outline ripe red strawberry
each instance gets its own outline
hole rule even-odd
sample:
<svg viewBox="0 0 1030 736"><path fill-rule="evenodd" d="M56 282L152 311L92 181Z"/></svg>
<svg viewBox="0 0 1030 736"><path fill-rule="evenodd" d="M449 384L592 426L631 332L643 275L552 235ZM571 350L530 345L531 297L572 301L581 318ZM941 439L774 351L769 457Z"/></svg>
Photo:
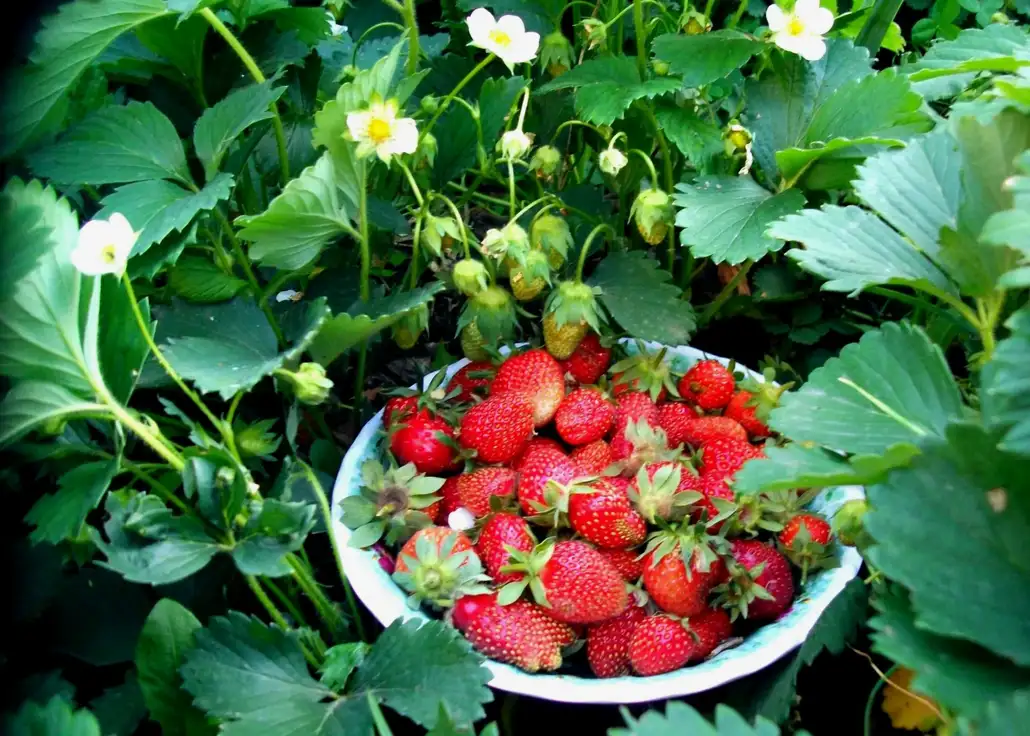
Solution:
<svg viewBox="0 0 1030 736"><path fill-rule="evenodd" d="M699 522L703 521L708 524L722 513L723 509L719 508L714 499L720 499L732 503L735 499L735 494L724 478L717 475L703 475L697 480L696 489L702 494L702 498L697 500L693 503L691 517L692 521ZM713 532L718 532L722 525L721 521L709 526Z"/></svg>
<svg viewBox="0 0 1030 736"><path fill-rule="evenodd" d="M400 464L414 463L419 472L432 475L445 472L456 467L456 452L454 448L454 431L447 422L423 409L400 420L395 420L390 436L390 449Z"/></svg>
<svg viewBox="0 0 1030 736"><path fill-rule="evenodd" d="M810 542L821 545L829 544L831 536L831 529L829 523L824 519L812 513L801 513L790 518L779 535L779 541L788 549L792 548L798 538L806 533Z"/></svg>
<svg viewBox="0 0 1030 736"><path fill-rule="evenodd" d="M481 403L470 408L462 418L460 426L460 442L462 446L477 453L477 459L484 463L506 463L518 455L533 434L533 408L526 396L519 393L505 393L490 397Z"/></svg>
<svg viewBox="0 0 1030 736"><path fill-rule="evenodd" d="M802 584L806 580L808 571L814 567L827 567L835 564L835 558L829 549L831 538L831 528L829 523L821 517L810 513L799 513L789 518L778 538L785 553L802 571Z"/></svg>
<svg viewBox="0 0 1030 736"><path fill-rule="evenodd" d="M547 606L548 613L556 620L571 624L589 624L607 620L621 613L630 602L623 578L598 551L584 541L546 541L539 545L532 553L513 555L518 561L504 571L523 573L523 580L508 584L501 590L502 600L513 596L517 597L528 586L539 604Z"/></svg>
<svg viewBox="0 0 1030 736"><path fill-rule="evenodd" d="M448 385L448 392L459 389L459 393L455 396L456 400L462 402L471 402L475 396L486 396L486 391L495 373L495 367L490 361L473 361L460 368L451 379Z"/></svg>
<svg viewBox="0 0 1030 736"><path fill-rule="evenodd" d="M491 498L496 495L506 499L514 496L517 476L514 470L505 467L487 466L458 476L458 492L460 500L460 505L469 510L475 517L480 518L491 512Z"/></svg>
<svg viewBox="0 0 1030 736"><path fill-rule="evenodd" d="M689 426L698 419L697 413L690 405L680 402L666 402L658 406L658 424L665 431L670 447L677 447L685 443Z"/></svg>
<svg viewBox="0 0 1030 736"><path fill-rule="evenodd" d="M643 420L652 426L659 426L659 412L654 400L647 394L643 392L624 392L616 399L616 410L614 418L615 434L617 434L620 426L623 430L628 423Z"/></svg>
<svg viewBox="0 0 1030 736"><path fill-rule="evenodd" d="M560 365L545 349L534 349L508 358L498 369L496 376L491 386L491 396L498 396L510 393L524 394L529 397L533 410L533 422L535 427L542 427L552 420L565 394L564 374Z"/></svg>
<svg viewBox="0 0 1030 736"><path fill-rule="evenodd" d="M718 437L706 442L700 455L700 465L699 470L702 475L723 478L731 478L748 460L765 456L761 448L741 440L727 437Z"/></svg>
<svg viewBox="0 0 1030 736"><path fill-rule="evenodd" d="M596 333L589 332L580 342L576 349L569 358L562 362L563 370L580 384L596 384L607 370L610 363L611 349L601 345L600 339Z"/></svg>
<svg viewBox="0 0 1030 736"><path fill-rule="evenodd" d="M465 534L445 527L434 526L421 529L405 544L398 555L392 577L401 588L412 594L412 603L429 602L439 607L449 607L462 595L485 593L490 590L484 584L490 580L483 573L482 565Z"/></svg>
<svg viewBox="0 0 1030 736"><path fill-rule="evenodd" d="M452 609L451 620L455 627L464 634L473 647L489 658L516 666L528 672L553 671L562 665L561 649L575 640L575 634L570 627L555 620L541 607L527 601L518 601L506 606L498 605L495 592L484 595L465 596L459 599Z"/></svg>
<svg viewBox="0 0 1030 736"><path fill-rule="evenodd" d="M440 509L437 515L438 523L446 523L448 516L454 511L461 507L461 500L458 481L460 476L454 476L446 479L439 492L441 498Z"/></svg>
<svg viewBox="0 0 1030 736"><path fill-rule="evenodd" d="M720 645L732 635L732 623L729 615L723 608L711 608L701 613L690 617L687 622L689 630L695 640L695 649L690 658L691 661L699 661L705 659Z"/></svg>
<svg viewBox="0 0 1030 736"><path fill-rule="evenodd" d="M777 618L792 605L794 594L794 587L790 564L782 554L772 547L760 541L739 539L732 542L731 553L738 566L745 569L731 571L732 578L728 586L726 600L733 608L732 615L742 614L750 620L769 620ZM751 571L761 565L760 572L755 576Z"/></svg>
<svg viewBox="0 0 1030 736"><path fill-rule="evenodd" d="M598 550L627 582L635 582L640 579L643 573L644 561L640 557L639 550L607 548Z"/></svg>
<svg viewBox="0 0 1030 736"><path fill-rule="evenodd" d="M655 615L647 618L636 626L631 637L629 650L631 666L635 673L642 676L651 676L673 671L684 666L694 654L696 642L681 622L677 619L662 615Z"/></svg>
<svg viewBox="0 0 1030 736"><path fill-rule="evenodd" d="M570 458L577 467L580 476L591 476L601 474L613 461L612 452L608 443L603 440L598 440L577 448L571 453Z"/></svg>
<svg viewBox="0 0 1030 736"><path fill-rule="evenodd" d="M500 585L521 578L518 573L501 573L499 569L510 563L510 553L506 547L510 546L528 554L537 544L527 522L516 514L508 513L498 513L489 517L482 529L475 548L488 574Z"/></svg>
<svg viewBox="0 0 1030 736"><path fill-rule="evenodd" d="M688 467L674 461L661 461L647 464L641 468L631 482L629 489L629 497L638 510L647 521L654 523L659 519L668 520L676 520L683 517L689 504L696 500L698 494L682 495L690 491L694 491L700 482Z"/></svg>
<svg viewBox="0 0 1030 736"><path fill-rule="evenodd" d="M725 416L707 416L697 418L684 427L684 441L694 447L702 447L717 439L728 438L746 442L748 438L748 434L744 427L734 420Z"/></svg>
<svg viewBox="0 0 1030 736"><path fill-rule="evenodd" d="M710 411L724 408L729 403L735 388L735 382L731 371L716 360L703 360L693 365L680 380L678 386L679 393L684 400L706 411Z"/></svg>
<svg viewBox="0 0 1030 736"><path fill-rule="evenodd" d="M408 396L395 396L389 399L384 407L383 422L384 427L388 430L392 429L395 423L402 420L416 412L418 403L418 395L410 395Z"/></svg>
<svg viewBox="0 0 1030 736"><path fill-rule="evenodd" d="M629 483L626 479L602 477L586 486L577 486L573 491L569 500L569 520L572 527L583 539L600 547L611 548L629 548L642 543L647 536L647 523L634 507L626 493Z"/></svg>
<svg viewBox="0 0 1030 736"><path fill-rule="evenodd" d="M573 481L578 474L576 467L572 460L561 451L550 448L539 448L524 460L519 471L518 496L520 507L526 515L533 516L552 510L565 511L567 507L566 491L560 490L555 486L563 488ZM549 487L549 481L555 481Z"/></svg>
<svg viewBox="0 0 1030 736"><path fill-rule="evenodd" d="M735 393L725 408L724 416L735 420L746 429L752 437L766 437L770 435L769 427L756 416L756 406L752 405L753 395L747 391L741 390Z"/></svg>
<svg viewBox="0 0 1030 736"><path fill-rule="evenodd" d="M615 408L598 389L582 388L573 391L564 398L558 408L554 418L556 430L565 442L575 446L587 444L604 438L610 430L614 418Z"/></svg>
<svg viewBox="0 0 1030 736"><path fill-rule="evenodd" d="M707 608L707 598L713 587L724 582L727 572L726 566L714 547L722 547L725 543L717 537L708 536L703 527L684 527L680 532L660 532L653 535L647 546L648 555L645 559L643 579L645 588L655 603L667 612L686 617L698 614ZM689 575L685 564L688 559L690 564Z"/></svg>
<svg viewBox="0 0 1030 736"><path fill-rule="evenodd" d="M586 639L586 653L589 664L596 677L606 678L627 675L630 670L630 658L629 653L630 641L637 625L648 617L644 609L631 604L625 611L612 619L589 627Z"/></svg>
<svg viewBox="0 0 1030 736"><path fill-rule="evenodd" d="M432 526L421 529L408 539L398 554L395 563L395 572L410 572L410 564L417 559L416 548L420 540L429 541L436 550L441 550L448 541L453 539L452 546L450 553L456 555L469 551L473 551L473 545L465 534L443 526Z"/></svg>
<svg viewBox="0 0 1030 736"><path fill-rule="evenodd" d="M660 402L670 393L676 394L676 386L671 374L669 364L664 360L666 349L653 354L649 352L644 344L637 341L637 353L622 360L613 365L610 370L613 375L612 384L612 394L617 397L626 392L642 392L648 394L655 402Z"/></svg>

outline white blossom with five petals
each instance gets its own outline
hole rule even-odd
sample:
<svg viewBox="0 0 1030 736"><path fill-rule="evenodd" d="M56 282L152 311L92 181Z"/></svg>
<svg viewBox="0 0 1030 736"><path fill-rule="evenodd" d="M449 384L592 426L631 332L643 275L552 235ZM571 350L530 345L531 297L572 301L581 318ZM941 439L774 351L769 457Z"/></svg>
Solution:
<svg viewBox="0 0 1030 736"><path fill-rule="evenodd" d="M77 245L70 255L71 262L78 271L87 276L99 276L105 274L113 274L120 277L124 273L129 256L138 236L126 218L119 213L114 213L108 220L96 219L89 221L80 229Z"/></svg>
<svg viewBox="0 0 1030 736"><path fill-rule="evenodd" d="M497 19L486 8L478 8L467 17L466 22L471 38L470 45L494 54L513 72L516 64L529 62L536 58L540 43L540 35L535 32L527 32L521 18L513 15L504 15Z"/></svg>
<svg viewBox="0 0 1030 736"><path fill-rule="evenodd" d="M415 153L418 145L418 131L414 118L398 118L398 106L396 100L373 100L372 104L366 109L349 113L346 120L350 138L358 143L357 154L363 158L374 152L381 160L388 163L391 157L395 155Z"/></svg>
<svg viewBox="0 0 1030 736"><path fill-rule="evenodd" d="M623 152L612 146L610 146L599 154L599 165L602 172L616 177L620 171L628 164L628 158Z"/></svg>
<svg viewBox="0 0 1030 736"><path fill-rule="evenodd" d="M767 8L766 19L772 35L773 42L783 50L796 54L810 61L820 60L826 53L826 46L823 36L831 30L835 18L831 11L820 6L819 0L798 0L789 13L774 3Z"/></svg>

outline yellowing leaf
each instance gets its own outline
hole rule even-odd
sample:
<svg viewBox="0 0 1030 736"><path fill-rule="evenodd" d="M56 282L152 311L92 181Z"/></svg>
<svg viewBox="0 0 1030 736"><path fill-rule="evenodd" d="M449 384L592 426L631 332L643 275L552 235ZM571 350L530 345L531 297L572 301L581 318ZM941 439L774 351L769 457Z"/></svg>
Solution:
<svg viewBox="0 0 1030 736"><path fill-rule="evenodd" d="M931 702L923 696L915 697L911 691L911 683L915 673L908 668L899 668L889 676L889 683L884 689L882 709L889 717L894 728L927 732L935 728L940 723L939 712L930 707Z"/></svg>

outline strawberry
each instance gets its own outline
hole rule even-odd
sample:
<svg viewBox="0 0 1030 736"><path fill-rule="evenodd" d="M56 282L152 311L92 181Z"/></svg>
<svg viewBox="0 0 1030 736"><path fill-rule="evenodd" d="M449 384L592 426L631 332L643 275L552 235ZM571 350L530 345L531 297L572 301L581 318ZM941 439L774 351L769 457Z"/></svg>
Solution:
<svg viewBox="0 0 1030 736"><path fill-rule="evenodd" d="M508 358L498 369L496 376L491 386L491 396L499 396L511 393L522 394L528 397L533 407L533 422L535 427L542 427L552 420L565 394L564 375L560 365L546 350L534 349Z"/></svg>
<svg viewBox="0 0 1030 736"><path fill-rule="evenodd" d="M473 361L460 368L451 379L448 385L449 393L457 388L459 393L454 397L459 401L467 403L472 401L474 397L485 395L495 372L495 366L490 361Z"/></svg>
<svg viewBox="0 0 1030 736"><path fill-rule="evenodd" d="M566 359L571 355L587 333L590 327L586 321L565 322L560 324L554 313L548 313L544 315L542 325L545 344L549 353L557 359Z"/></svg>
<svg viewBox="0 0 1030 736"><path fill-rule="evenodd" d="M440 417L434 416L427 410L423 409L400 420L395 419L390 434L390 450L401 464L413 463L420 472L428 474L443 473L456 467L456 452L454 448L455 435L450 425Z"/></svg>
<svg viewBox="0 0 1030 736"><path fill-rule="evenodd" d="M408 395L404 396L395 396L389 399L384 407L383 422L384 427L388 430L392 429L395 423L400 421L408 417L417 411L418 399L418 395Z"/></svg>
<svg viewBox="0 0 1030 736"><path fill-rule="evenodd" d="M588 444L604 438L610 429L614 418L615 408L599 390L587 388L581 388L573 391L564 398L558 408L554 418L556 430L565 442L575 446Z"/></svg>
<svg viewBox="0 0 1030 736"><path fill-rule="evenodd" d="M719 438L729 438L744 441L748 441L748 433L737 421L725 416L706 416L697 418L684 428L684 441L694 447L702 447Z"/></svg>
<svg viewBox="0 0 1030 736"><path fill-rule="evenodd" d="M754 395L745 390L740 390L733 395L725 408L724 415L736 421L743 426L752 437L767 437L770 433L769 427L760 419L756 415L757 404Z"/></svg>
<svg viewBox="0 0 1030 736"><path fill-rule="evenodd" d="M569 520L572 527L583 539L600 547L611 548L626 548L635 546L643 542L647 534L647 525L643 517L636 511L627 494L628 481L622 478L611 478L603 477L585 486L576 486L569 499Z"/></svg>
<svg viewBox="0 0 1030 736"><path fill-rule="evenodd" d="M721 478L730 478L749 460L765 456L761 448L744 441L728 437L716 437L707 442L700 453L700 465L699 470L702 475Z"/></svg>
<svg viewBox="0 0 1030 736"><path fill-rule="evenodd" d="M497 603L497 594L464 596L455 603L450 615L452 624L464 634L473 647L489 658L514 665L528 672L550 671L560 668L562 661L561 649L575 641L575 634L570 627L555 620L541 607L527 601L519 601L502 606Z"/></svg>
<svg viewBox="0 0 1030 736"><path fill-rule="evenodd" d="M393 579L400 587L412 594L412 604L427 601L439 607L449 607L459 596L489 592L484 583L490 581L483 573L481 562L473 550L471 543L464 534L445 527L434 526L421 529L405 543L397 557Z"/></svg>
<svg viewBox="0 0 1030 736"><path fill-rule="evenodd" d="M708 595L715 586L725 581L727 567L717 551L725 548L725 541L708 535L703 526L686 526L676 531L664 531L653 534L647 545L643 578L645 589L657 605L665 611L681 616L693 616L706 609Z"/></svg>
<svg viewBox="0 0 1030 736"><path fill-rule="evenodd" d="M585 542L545 540L529 554L513 553L514 563L505 567L502 572L522 572L522 579L504 586L500 593L500 601L515 600L528 587L539 604L546 606L550 615L558 621L573 624L589 624L607 620L621 613L630 601L622 577L598 551Z"/></svg>
<svg viewBox="0 0 1030 736"><path fill-rule="evenodd" d="M626 549L616 549L609 548L598 550L627 582L636 582L643 575L644 560L639 559L640 555L638 551Z"/></svg>
<svg viewBox="0 0 1030 736"><path fill-rule="evenodd" d="M735 382L732 372L717 360L701 360L693 365L681 379L678 384L679 393L684 400L699 407L703 410L708 411L723 409L730 401L735 388Z"/></svg>
<svg viewBox="0 0 1030 736"><path fill-rule="evenodd" d="M516 475L515 471L504 467L488 466L460 475L457 482L460 505L472 513L475 517L480 518L490 513L492 498L496 496L503 498L510 498L515 494Z"/></svg>
<svg viewBox="0 0 1030 736"><path fill-rule="evenodd" d="M462 446L477 453L478 460L485 463L505 463L518 455L533 434L533 408L527 397L519 393L505 393L493 396L470 408L462 418L460 426L460 442Z"/></svg>
<svg viewBox="0 0 1030 736"><path fill-rule="evenodd" d="M551 355L560 360L568 359L575 351L590 330L597 332L600 328L600 324L605 318L596 298L601 292L600 288L590 286L581 282L578 278L559 282L551 292L545 305L543 320L543 331L545 344Z"/></svg>
<svg viewBox="0 0 1030 736"><path fill-rule="evenodd" d="M681 402L667 402L658 406L658 425L665 431L670 447L678 447L684 444L690 427L698 418L696 411L690 406Z"/></svg>
<svg viewBox="0 0 1030 736"><path fill-rule="evenodd" d="M659 413L658 408L653 399L647 393L634 391L621 393L616 400L616 409L613 421L615 428L615 434L617 434L620 426L624 429L631 422L645 421L653 427L659 426Z"/></svg>
<svg viewBox="0 0 1030 736"><path fill-rule="evenodd" d="M678 458L680 452L669 448L664 431L649 424L642 419L634 423L630 423L621 432L617 431L611 442L612 456L619 464L619 471L626 477L635 476L639 469L646 464Z"/></svg>
<svg viewBox="0 0 1030 736"><path fill-rule="evenodd" d="M511 466L517 471L521 471L522 467L537 450L548 448L565 454L565 450L561 443L553 439L545 437L534 436L527 444L522 452L511 462Z"/></svg>
<svg viewBox="0 0 1030 736"><path fill-rule="evenodd" d="M780 533L778 539L785 553L802 571L802 584L806 580L808 571L814 567L826 567L835 563L835 557L827 552L831 541L831 525L823 518L811 513L799 513L789 519Z"/></svg>
<svg viewBox="0 0 1030 736"><path fill-rule="evenodd" d="M449 515L454 511L461 507L461 500L458 481L460 476L454 476L446 479L439 492L441 497L440 509L436 519L441 523L446 522Z"/></svg>
<svg viewBox="0 0 1030 736"><path fill-rule="evenodd" d="M476 549L488 574L500 585L520 578L517 573L501 573L500 569L510 562L509 546L527 554L535 547L536 541L527 522L516 514L508 513L498 513L490 516L484 525L476 544Z"/></svg>
<svg viewBox="0 0 1030 736"><path fill-rule="evenodd" d="M701 613L690 617L687 623L690 632L695 640L695 648L690 658L691 661L699 661L705 659L718 647L732 635L732 622L728 613L723 608L709 608Z"/></svg>
<svg viewBox="0 0 1030 736"><path fill-rule="evenodd" d="M731 578L724 588L722 598L724 603L730 607L732 618L741 615L751 620L771 620L777 618L791 606L794 594L793 578L789 562L782 554L769 545L759 541L738 539L732 542L731 554L735 562L730 571Z"/></svg>
<svg viewBox="0 0 1030 736"><path fill-rule="evenodd" d="M644 343L637 341L637 355L632 355L614 364L610 369L613 375L612 386L613 395L618 397L627 392L642 392L648 394L654 402L661 402L669 392L676 395L677 391L669 366L664 359L666 352L665 348L654 354L649 353Z"/></svg>
<svg viewBox="0 0 1030 736"><path fill-rule="evenodd" d="M367 460L361 467L362 483L360 493L346 498L342 504L344 525L356 532L362 547L370 547L383 538L390 544L406 539L421 528L431 526L438 516L441 503L439 492L445 481L441 478L429 477L419 473L414 464L385 468L375 460Z"/></svg>
<svg viewBox="0 0 1030 736"><path fill-rule="evenodd" d="M735 494L724 478L717 475L702 475L696 484L696 490L702 494L702 498L695 501L691 515L692 522L703 522L714 532L718 532L722 525L722 520L726 518L734 509Z"/></svg>
<svg viewBox="0 0 1030 736"><path fill-rule="evenodd" d="M687 506L699 497L698 492L690 493L699 482L688 468L671 460L644 465L630 483L629 497L643 517L651 523L656 523L657 519L670 520L677 520L685 516Z"/></svg>
<svg viewBox="0 0 1030 736"><path fill-rule="evenodd" d="M662 615L653 615L638 623L634 630L630 641L629 652L631 667L636 674L643 676L657 675L676 670L684 666L694 654L696 642L681 622L677 619Z"/></svg>
<svg viewBox="0 0 1030 736"><path fill-rule="evenodd" d="M640 622L648 617L643 608L631 604L625 611L608 621L596 624L588 628L586 639L586 652L588 661L592 671L598 677L604 678L621 676L629 674L630 668L629 646L633 633Z"/></svg>
<svg viewBox="0 0 1030 736"><path fill-rule="evenodd" d="M520 506L525 514L533 516L556 508L556 498L549 498L556 486L566 486L577 476L576 466L569 457L559 450L551 448L541 448L528 455L520 466L519 475L518 495Z"/></svg>
<svg viewBox="0 0 1030 736"><path fill-rule="evenodd" d="M584 337L575 350L562 364L565 373L581 384L596 384L608 369L611 357L611 349L603 346L599 337L596 333L590 332Z"/></svg>
<svg viewBox="0 0 1030 736"><path fill-rule="evenodd" d="M598 440L591 443L578 447L571 453L570 458L579 470L578 475L583 476L600 475L613 461L612 452L608 443L603 440Z"/></svg>

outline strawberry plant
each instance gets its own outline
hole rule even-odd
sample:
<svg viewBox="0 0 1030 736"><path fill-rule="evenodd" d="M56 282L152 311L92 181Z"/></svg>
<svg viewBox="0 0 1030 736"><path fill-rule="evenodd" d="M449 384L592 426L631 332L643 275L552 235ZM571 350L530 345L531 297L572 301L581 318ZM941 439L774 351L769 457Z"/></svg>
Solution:
<svg viewBox="0 0 1030 736"><path fill-rule="evenodd" d="M535 727L534 708L490 689L487 658L577 677L641 677L708 664L776 618L850 545L862 553L863 572L833 600L795 654L702 698L620 714L580 706L573 717L616 734L838 732L1020 733L1029 729L1030 635L1021 615L1027 594L1030 316L1030 45L1025 2L769 0L747 3L508 1L70 0L33 24L27 58L5 78L0 126L2 249L0 304L0 472L10 490L5 537L15 573L12 647L2 661L18 683L4 707L12 734L266 733L510 733ZM352 591L337 529L342 522L432 622L380 625ZM388 415L359 494L336 504L331 491L345 455L384 404ZM760 369L764 382L713 359L685 365L645 342L692 347ZM845 485L865 488L831 519L811 513L812 499ZM473 361L452 378L404 389L462 356ZM854 703L829 723L812 702Z"/></svg>

